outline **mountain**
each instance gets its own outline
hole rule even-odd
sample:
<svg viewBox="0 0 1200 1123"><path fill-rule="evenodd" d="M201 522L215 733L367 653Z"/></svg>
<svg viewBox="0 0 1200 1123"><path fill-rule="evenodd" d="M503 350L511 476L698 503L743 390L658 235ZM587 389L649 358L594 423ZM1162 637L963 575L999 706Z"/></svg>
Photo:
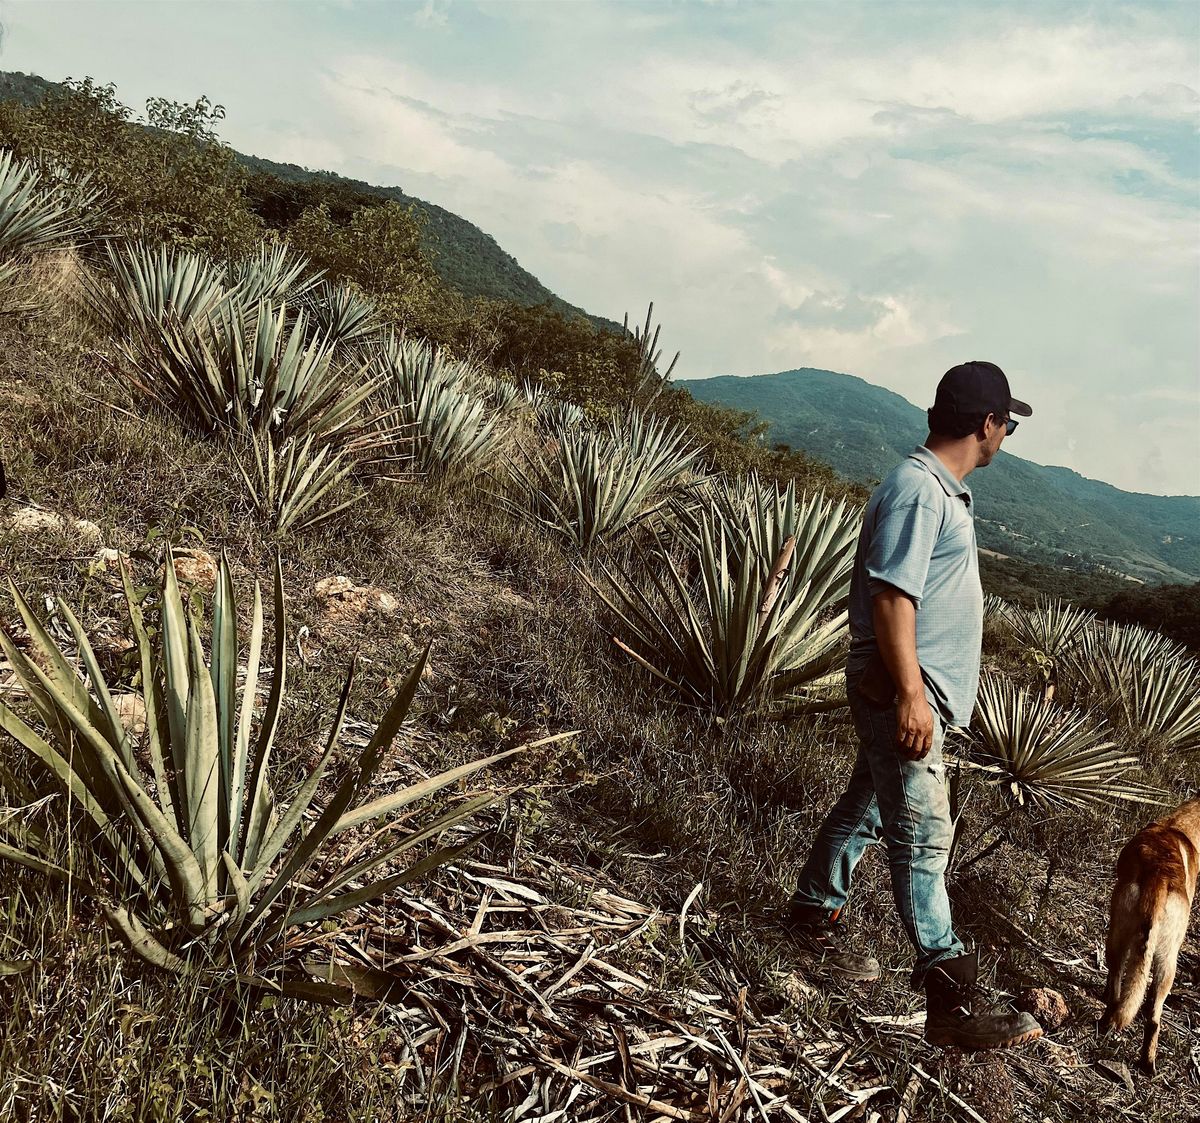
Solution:
<svg viewBox="0 0 1200 1123"><path fill-rule="evenodd" d="M464 218L433 203L405 193L400 187L380 187L325 171L316 171L235 151L237 159L250 173L266 174L290 184L318 183L339 188L345 198L380 199L404 203L424 219L422 243L441 279L466 296L506 300L525 306L546 305L567 316L583 316L596 326L608 330L620 330L618 323L589 313L555 295L499 245L494 238ZM35 75L0 71L0 100L16 101L28 106L36 104L61 85Z"/></svg>
<svg viewBox="0 0 1200 1123"><path fill-rule="evenodd" d="M1002 451L995 463L971 476L970 485L976 497L980 545L1002 554L1077 568L1109 570L1150 582L1193 582L1200 578L1200 497L1151 495L1126 492L1062 467L1046 467ZM804 367L771 375L690 380L684 384L695 398L753 412L769 423L768 440L801 449L829 463L842 475L869 485L884 476L927 432L925 413L902 397L855 376Z"/></svg>

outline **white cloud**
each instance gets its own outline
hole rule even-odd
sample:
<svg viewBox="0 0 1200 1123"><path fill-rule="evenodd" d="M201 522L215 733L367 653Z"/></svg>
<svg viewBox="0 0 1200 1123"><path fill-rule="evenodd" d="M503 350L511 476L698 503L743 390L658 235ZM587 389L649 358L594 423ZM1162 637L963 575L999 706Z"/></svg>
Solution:
<svg viewBox="0 0 1200 1123"><path fill-rule="evenodd" d="M655 300L668 350L682 348L681 375L749 374L810 364L862 375L925 405L939 371L969 356L999 360L1038 411L1020 430L1018 451L1135 489L1199 490L1200 360L1195 126L1200 112L1200 17L1186 5L1040 6L984 3L727 5L458 3L316 6L282 29L273 5L243 4L235 35L199 4L71 6L72 37L60 35L64 5L14 5L4 46L10 68L113 78L134 103L148 92L183 98L204 91L228 106L227 135L239 148L402 187L471 219L564 298L616 319ZM164 44L191 43L162 74Z"/></svg>

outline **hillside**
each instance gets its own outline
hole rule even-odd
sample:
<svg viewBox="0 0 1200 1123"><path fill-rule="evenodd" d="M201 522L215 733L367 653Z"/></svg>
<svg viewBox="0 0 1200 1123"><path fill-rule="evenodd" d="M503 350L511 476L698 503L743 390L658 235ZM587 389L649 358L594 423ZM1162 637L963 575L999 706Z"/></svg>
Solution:
<svg viewBox="0 0 1200 1123"><path fill-rule="evenodd" d="M488 234L469 221L436 204L407 194L399 187L373 185L325 171L315 171L237 151L236 159L252 173L273 177L285 183L315 185L334 189L343 197L398 202L411 208L422 221L422 244L442 280L466 296L510 301L527 307L546 305L563 315L584 317L596 326L616 331L620 326L612 320L590 314L560 298L526 270ZM35 75L0 71L0 101L13 100L25 105L35 105L59 85Z"/></svg>
<svg viewBox="0 0 1200 1123"><path fill-rule="evenodd" d="M847 984L779 922L802 858L854 766L859 742L837 673L848 639L843 612L862 494L814 462L737 439L746 418L662 385L638 340L595 332L583 321L514 320L527 365L467 360L418 336L412 316L479 311L424 275L422 257L379 262L416 238L399 207L279 227L263 224L226 149L183 128L135 128L93 87L58 114L0 112L10 150L0 170L0 452L9 478L0 531L0 1119L599 1123L638 1119L724 1123L1159 1120L1196 1118L1200 1091L1189 1079L1198 947L1185 944L1154 1081L1129 1077L1135 1042L1097 1037L1108 888L1114 858L1154 798L1175 803L1200 780L1200 666L1173 646L1139 632L1062 629L1058 611L991 605L983 647L993 703L945 741L959 814L947 881L960 937L979 949L990 1001L1036 1010L1051 1032L1019 1049L974 1056L928 1044L884 854L869 855L854 872L853 935L884 964L872 986ZM568 378L554 360L568 337L591 359ZM1165 688L1131 698L1134 677Z"/></svg>
<svg viewBox="0 0 1200 1123"><path fill-rule="evenodd" d="M1046 563L1108 568L1146 581L1186 583L1200 579L1200 497L1132 494L1064 468L1040 466L1004 451L990 467L971 476L970 484L977 498L980 545L1000 553ZM845 477L868 484L881 477L927 433L924 412L896 394L852 375L804 368L770 375L689 380L685 385L695 398L753 412L770 424L767 440L795 447L829 463Z"/></svg>

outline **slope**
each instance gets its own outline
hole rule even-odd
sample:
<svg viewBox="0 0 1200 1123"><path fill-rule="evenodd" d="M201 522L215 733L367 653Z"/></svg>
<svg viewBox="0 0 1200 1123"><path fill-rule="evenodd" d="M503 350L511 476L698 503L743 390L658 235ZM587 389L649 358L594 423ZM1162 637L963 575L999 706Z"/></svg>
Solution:
<svg viewBox="0 0 1200 1123"><path fill-rule="evenodd" d="M509 301L526 306L546 305L563 315L584 317L598 327L618 331L621 325L603 317L595 316L557 296L528 271L491 236L466 219L438 205L406 194L399 186L377 186L324 171L318 171L238 152L237 159L250 173L270 175L286 183L303 184L317 182L338 187L344 196L368 203L379 200L405 203L423 219L423 249L428 253L441 279L468 297L480 297ZM61 85L35 75L0 71L0 101L12 100L28 106L36 104Z"/></svg>

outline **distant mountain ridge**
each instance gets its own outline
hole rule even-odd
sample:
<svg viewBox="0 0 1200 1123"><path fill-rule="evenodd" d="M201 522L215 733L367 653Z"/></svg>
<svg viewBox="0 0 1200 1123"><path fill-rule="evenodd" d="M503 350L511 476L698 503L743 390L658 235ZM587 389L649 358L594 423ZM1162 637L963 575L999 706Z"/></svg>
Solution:
<svg viewBox="0 0 1200 1123"><path fill-rule="evenodd" d="M971 475L970 485L976 497L979 540L983 547L1011 556L1083 568L1097 566L1151 582L1190 582L1200 580L1200 497L1133 494L1062 467L1045 467L1003 451L992 465ZM810 367L773 374L747 377L726 376L683 382L695 398L755 412L770 425L767 440L792 446L824 460L844 476L868 484L882 478L927 432L925 412L894 393L855 376Z"/></svg>
<svg viewBox="0 0 1200 1123"><path fill-rule="evenodd" d="M283 163L235 151L238 161L251 172L267 173L287 182L319 181L340 185L380 198L396 201L409 206L424 219L422 243L441 279L466 296L508 300L525 306L546 305L567 316L582 316L603 329L620 331L620 325L604 317L594 315L558 297L500 246L492 236L464 218L433 203L406 194L400 187L381 187L326 171L315 171L288 163ZM14 100L26 105L35 105L47 94L61 85L38 76L16 72L0 72L0 100Z"/></svg>

